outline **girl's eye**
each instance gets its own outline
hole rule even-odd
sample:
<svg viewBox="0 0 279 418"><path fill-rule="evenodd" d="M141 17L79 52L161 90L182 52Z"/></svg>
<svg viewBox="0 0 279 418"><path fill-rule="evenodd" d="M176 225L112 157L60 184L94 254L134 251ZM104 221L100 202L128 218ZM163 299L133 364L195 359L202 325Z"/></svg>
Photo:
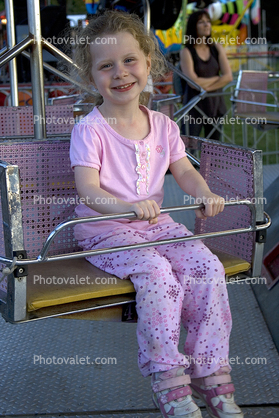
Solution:
<svg viewBox="0 0 279 418"><path fill-rule="evenodd" d="M101 66L101 69L105 69L110 67L112 65L110 64L105 64Z"/></svg>
<svg viewBox="0 0 279 418"><path fill-rule="evenodd" d="M134 58L128 58L124 61L126 62L130 62L134 61Z"/></svg>

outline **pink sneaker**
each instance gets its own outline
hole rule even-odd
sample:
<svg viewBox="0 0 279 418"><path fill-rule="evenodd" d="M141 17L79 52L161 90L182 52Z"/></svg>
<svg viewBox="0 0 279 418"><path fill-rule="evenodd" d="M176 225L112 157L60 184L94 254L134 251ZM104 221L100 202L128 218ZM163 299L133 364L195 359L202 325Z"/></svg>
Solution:
<svg viewBox="0 0 279 418"><path fill-rule="evenodd" d="M235 404L233 392L235 391L234 385L231 383L231 379L229 367L225 366L220 368L217 372L207 377L202 378L192 379L191 385L192 391L194 396L202 400L206 405L207 411L211 418L243 418L244 416L240 408Z"/></svg>
<svg viewBox="0 0 279 418"><path fill-rule="evenodd" d="M161 412L164 418L202 418L201 411L192 398L192 392L189 384L191 380L189 375L185 374L186 369L182 366L180 366L165 372L157 372L152 374L151 383L153 391L153 401L155 405Z"/></svg>

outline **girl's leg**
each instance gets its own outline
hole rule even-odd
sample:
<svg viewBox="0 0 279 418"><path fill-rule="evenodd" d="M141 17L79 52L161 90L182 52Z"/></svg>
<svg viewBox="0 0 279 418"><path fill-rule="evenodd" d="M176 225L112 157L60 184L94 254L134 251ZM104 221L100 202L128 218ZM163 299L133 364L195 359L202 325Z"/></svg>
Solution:
<svg viewBox="0 0 279 418"><path fill-rule="evenodd" d="M184 290L184 297L182 312L182 322L188 333L184 349L190 362L191 386L193 394L205 402L210 418L243 418L243 414L240 408L235 403L233 394L235 390L234 386L231 382L230 367L228 363L229 345L229 339L231 328L231 317L224 274L224 268L217 258L204 245L201 241L191 241L183 243L156 247L159 253L169 260ZM172 236L189 235L189 231L185 231L182 225L177 225L172 232L169 228L166 236L162 230L157 240Z"/></svg>
<svg viewBox="0 0 279 418"><path fill-rule="evenodd" d="M230 377L230 367L227 363L229 348L229 338L231 327L231 316L229 307L223 267L217 258L199 241L190 241L183 243L157 247L158 252L169 259L184 289L185 296L182 311L182 321L188 333L184 349L190 362L191 385L194 395L198 397L205 402L210 418L244 418L241 410L235 403L233 393L235 389ZM168 234L164 236L163 229L157 239L173 236L189 235L182 225L176 225L173 231L168 230Z"/></svg>
<svg viewBox="0 0 279 418"><path fill-rule="evenodd" d="M88 261L107 272L123 279L130 278L134 285L136 292L136 306L138 315L137 334L139 347L138 358L139 367L143 376L148 376L153 372L166 371L175 367L183 365L188 367L189 363L184 355L178 352L178 345L180 333L180 323L182 303L184 296L183 289L168 260L160 255L153 247L89 257ZM117 235L111 235L102 239L95 238L91 240L85 240L81 244L85 250L101 248L109 248L126 244L146 242L143 233L136 232L127 228L117 232Z"/></svg>
<svg viewBox="0 0 279 418"><path fill-rule="evenodd" d="M195 378L209 375L219 369L220 365L228 365L229 339L231 328L231 316L225 280L225 275L223 266L215 255L200 241L195 240L182 243L165 245L156 247L157 251L171 263L172 267L184 290L184 297L182 309L182 323L188 332L184 349L190 364L190 375ZM172 230L168 229L168 234L163 228L155 239L161 239L173 236L179 237L192 234L182 225L177 223Z"/></svg>

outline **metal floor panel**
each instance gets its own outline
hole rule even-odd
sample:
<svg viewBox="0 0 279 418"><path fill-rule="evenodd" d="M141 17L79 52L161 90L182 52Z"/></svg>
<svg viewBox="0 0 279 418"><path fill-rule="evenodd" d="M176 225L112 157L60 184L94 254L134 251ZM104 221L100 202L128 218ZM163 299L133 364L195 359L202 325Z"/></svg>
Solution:
<svg viewBox="0 0 279 418"><path fill-rule="evenodd" d="M27 417L40 416L45 418L97 416L101 417L162 418L151 401L150 390L150 378L144 379L137 368L136 324L112 323L63 319L49 319L31 323L11 325L0 319L1 371L0 396L0 416ZM258 417L279 417L279 410L274 406L279 404L279 357L251 289L247 284L234 284L228 286L233 319L233 327L231 342L230 358L238 358L238 364L233 366L232 375L236 388L236 399L239 405L247 406L245 416ZM34 355L41 356L41 361L56 358L79 358L89 356L91 361L97 357L105 358L116 358L117 364L105 364L101 365L91 364L34 364ZM265 358L266 364L247 364L247 358L252 359ZM185 337L185 332L181 331L181 348ZM203 417L209 418L203 409Z"/></svg>
<svg viewBox="0 0 279 418"><path fill-rule="evenodd" d="M72 414L68 415L62 414L48 415L29 415L28 413L28 418L162 418L162 415L160 413L146 412L128 413L124 413L120 411L119 413L105 413L107 414L92 413ZM251 408L243 407L242 410L246 418L248 417L253 418L279 418L279 407L257 407ZM210 418L208 414L207 414L202 407L202 414L203 418ZM27 418L26 414L21 416L18 416L18 418ZM6 416L6 418L14 418L14 416Z"/></svg>

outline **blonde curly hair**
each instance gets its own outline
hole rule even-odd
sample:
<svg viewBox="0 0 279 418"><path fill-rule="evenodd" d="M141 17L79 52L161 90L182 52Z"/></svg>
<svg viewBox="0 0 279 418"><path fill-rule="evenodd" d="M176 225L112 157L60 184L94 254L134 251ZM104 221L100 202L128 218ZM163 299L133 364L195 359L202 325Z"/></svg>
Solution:
<svg viewBox="0 0 279 418"><path fill-rule="evenodd" d="M140 48L146 56L150 55L151 59L151 69L150 73L154 82L166 72L166 63L164 57L160 51L157 40L151 31L148 35L144 25L138 16L134 14L130 14L123 12L108 10L102 14L91 19L86 27L79 29L76 35L77 42L75 46L74 57L75 66L71 70L72 76L79 79L86 88L92 88L94 81L91 74L92 64L92 57L90 51L90 44L99 37L106 35L112 35L121 32L128 32L138 41ZM93 102L97 105L101 104L103 100L101 95L97 91L91 90L95 98ZM141 92L139 103L146 104L147 93Z"/></svg>

